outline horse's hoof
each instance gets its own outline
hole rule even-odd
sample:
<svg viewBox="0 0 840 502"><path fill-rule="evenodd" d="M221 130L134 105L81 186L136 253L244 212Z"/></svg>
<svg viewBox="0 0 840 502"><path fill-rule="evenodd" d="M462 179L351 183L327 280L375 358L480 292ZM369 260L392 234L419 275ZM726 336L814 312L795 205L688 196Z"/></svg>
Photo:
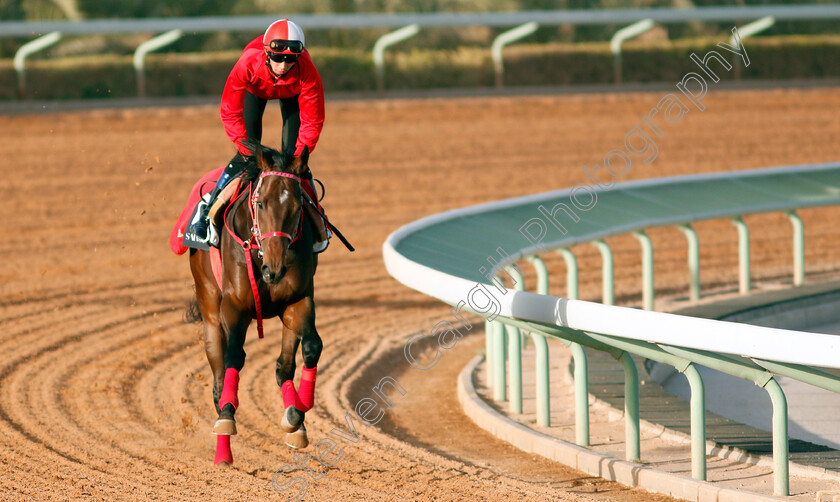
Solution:
<svg viewBox="0 0 840 502"><path fill-rule="evenodd" d="M290 433L296 432L302 426L305 415L304 413L298 410L293 406L286 407L286 409L280 421L280 427L283 432Z"/></svg>
<svg viewBox="0 0 840 502"><path fill-rule="evenodd" d="M213 434L218 435L236 435L237 433L236 424L234 420L230 418L219 418L216 422L213 429Z"/></svg>
<svg viewBox="0 0 840 502"><path fill-rule="evenodd" d="M287 433L285 437L285 443L290 447L296 449L304 448L308 446L309 442L305 427L302 424L299 429L292 433Z"/></svg>
<svg viewBox="0 0 840 502"><path fill-rule="evenodd" d="M231 464L225 461L223 461L216 464L215 463L216 467L220 468L227 469L231 468Z"/></svg>

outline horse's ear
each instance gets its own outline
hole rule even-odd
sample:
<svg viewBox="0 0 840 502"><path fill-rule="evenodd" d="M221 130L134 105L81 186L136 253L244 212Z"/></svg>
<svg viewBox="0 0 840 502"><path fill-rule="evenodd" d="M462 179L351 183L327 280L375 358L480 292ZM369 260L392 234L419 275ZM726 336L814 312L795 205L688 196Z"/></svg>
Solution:
<svg viewBox="0 0 840 502"><path fill-rule="evenodd" d="M303 173L307 169L308 165L309 153L310 155L309 149L307 145L305 145L301 153L295 160L293 164L295 173L299 175Z"/></svg>

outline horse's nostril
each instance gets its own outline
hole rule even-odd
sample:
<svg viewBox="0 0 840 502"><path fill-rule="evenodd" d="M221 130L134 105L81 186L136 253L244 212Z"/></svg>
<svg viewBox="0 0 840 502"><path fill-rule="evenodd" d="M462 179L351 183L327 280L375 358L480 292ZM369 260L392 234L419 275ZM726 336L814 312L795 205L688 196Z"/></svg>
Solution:
<svg viewBox="0 0 840 502"><path fill-rule="evenodd" d="M272 284L276 283L282 279L287 271L287 268L284 264L276 273L272 272L271 268L267 265L262 265L261 270L262 276L265 281Z"/></svg>

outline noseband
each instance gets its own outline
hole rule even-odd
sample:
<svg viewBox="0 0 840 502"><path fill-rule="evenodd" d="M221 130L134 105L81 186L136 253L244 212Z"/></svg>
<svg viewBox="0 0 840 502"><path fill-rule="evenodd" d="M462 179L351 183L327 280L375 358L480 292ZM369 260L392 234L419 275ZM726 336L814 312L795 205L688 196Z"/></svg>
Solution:
<svg viewBox="0 0 840 502"><path fill-rule="evenodd" d="M300 184L302 181L299 176L289 173L278 171L268 171L260 174L259 178L253 190L250 200L250 208L253 225L252 226L252 239L256 244L258 254L261 259L264 255L262 248L262 241L271 237L288 237L292 243L300 237L301 223L303 216L302 210L299 218L294 235L281 231L274 231L263 234L259 226L258 211L258 198L260 189L264 178L268 176L279 176L292 179Z"/></svg>

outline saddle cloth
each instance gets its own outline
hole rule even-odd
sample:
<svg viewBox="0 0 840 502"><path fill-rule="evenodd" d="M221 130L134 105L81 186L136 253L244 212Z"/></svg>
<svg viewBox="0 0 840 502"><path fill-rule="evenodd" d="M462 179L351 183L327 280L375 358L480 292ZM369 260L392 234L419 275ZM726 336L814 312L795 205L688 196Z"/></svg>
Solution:
<svg viewBox="0 0 840 502"><path fill-rule="evenodd" d="M213 170L205 174L193 187L191 191L186 204L179 216L171 233L169 242L171 250L178 255L184 254L189 249L183 242L186 230L192 219L196 211L198 204L206 193L202 193L202 190L209 192L214 187L216 182L222 174L225 168L221 167Z"/></svg>

